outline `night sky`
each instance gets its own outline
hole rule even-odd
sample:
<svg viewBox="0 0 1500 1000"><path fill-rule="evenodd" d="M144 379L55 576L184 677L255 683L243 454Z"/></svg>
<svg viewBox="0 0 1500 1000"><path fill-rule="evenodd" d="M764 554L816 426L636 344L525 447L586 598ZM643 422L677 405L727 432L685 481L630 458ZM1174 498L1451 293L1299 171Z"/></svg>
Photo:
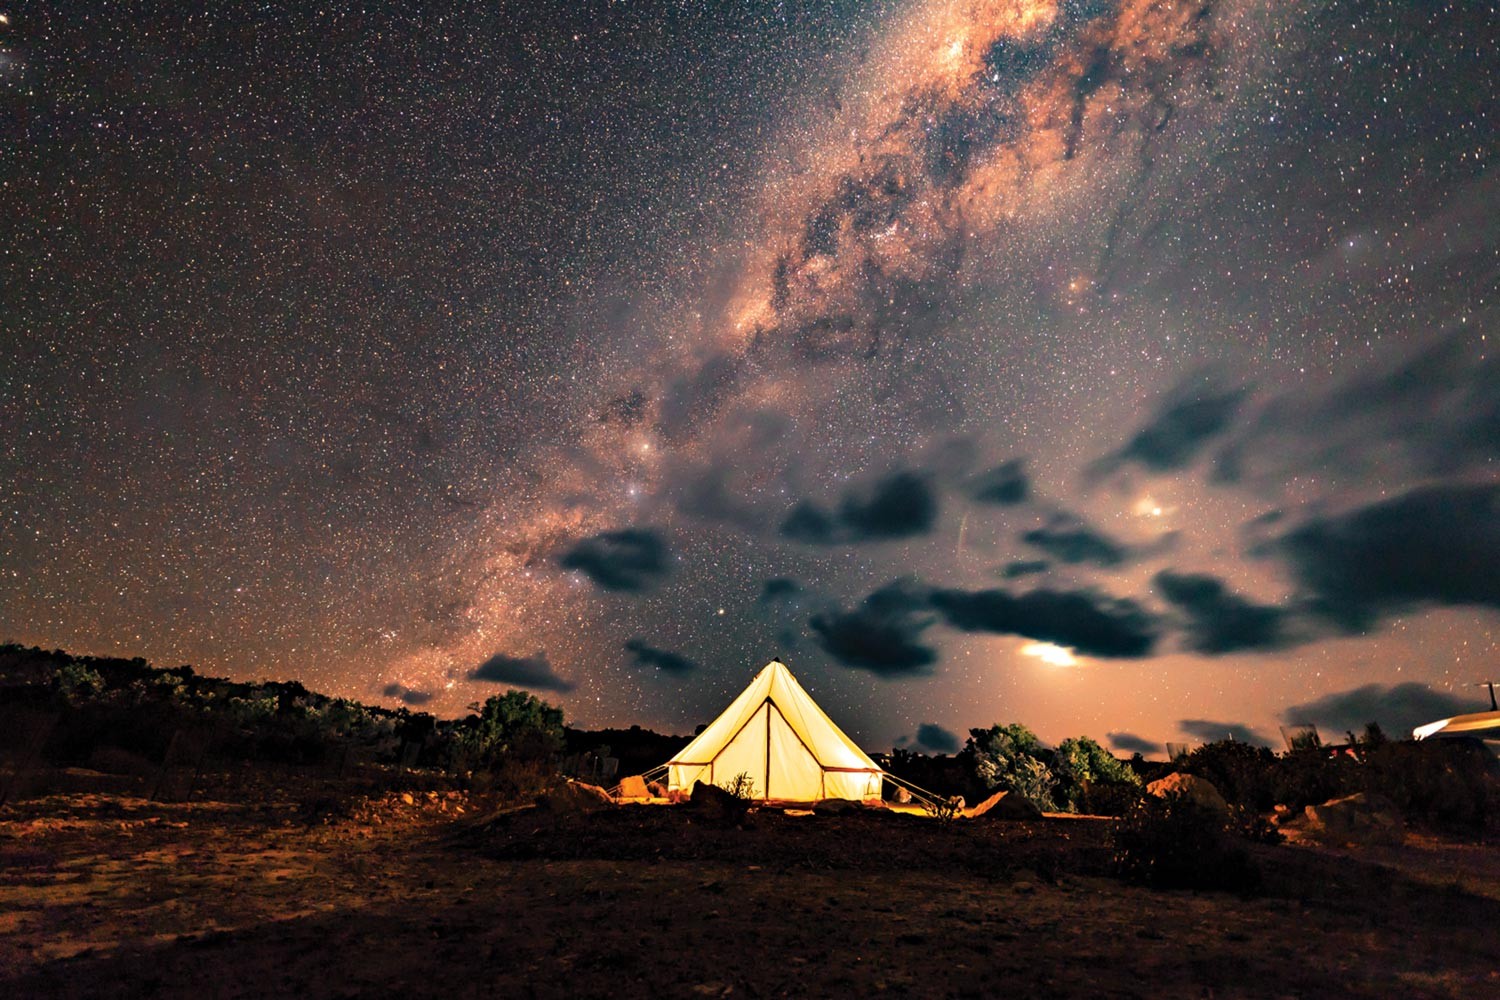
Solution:
<svg viewBox="0 0 1500 1000"><path fill-rule="evenodd" d="M1500 9L1489 3L1076 0L566 3L360 5L0 5L0 638L248 678L298 679L320 691L447 714L513 685L563 705L571 722L688 732L714 715L776 653L865 749L951 750L969 727L1021 720L1049 741L1086 733L1123 752L1228 735L1279 743L1277 724L1315 722L1331 737L1376 718L1391 732L1485 702L1470 684L1500 674L1500 124Z"/></svg>

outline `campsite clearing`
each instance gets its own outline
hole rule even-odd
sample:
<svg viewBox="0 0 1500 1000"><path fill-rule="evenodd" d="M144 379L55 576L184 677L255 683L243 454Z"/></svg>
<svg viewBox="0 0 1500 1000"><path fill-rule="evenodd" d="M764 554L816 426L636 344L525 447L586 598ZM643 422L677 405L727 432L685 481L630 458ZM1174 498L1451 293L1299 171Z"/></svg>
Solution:
<svg viewBox="0 0 1500 1000"><path fill-rule="evenodd" d="M1261 895L1149 891L1108 877L1109 827L1107 821L939 822L875 811L797 816L762 809L742 828L705 825L684 808L622 807L583 817L524 810L484 823L471 818L484 804L394 796L346 811L344 820L308 826L289 805L162 805L92 795L30 801L0 817L0 993L16 996L227 996L281 993L325 997L394 993L518 996L1042 995L1055 996L1500 996L1492 932L1500 923L1500 871L1495 850L1420 840L1372 855L1286 847L1258 849L1267 884Z"/></svg>

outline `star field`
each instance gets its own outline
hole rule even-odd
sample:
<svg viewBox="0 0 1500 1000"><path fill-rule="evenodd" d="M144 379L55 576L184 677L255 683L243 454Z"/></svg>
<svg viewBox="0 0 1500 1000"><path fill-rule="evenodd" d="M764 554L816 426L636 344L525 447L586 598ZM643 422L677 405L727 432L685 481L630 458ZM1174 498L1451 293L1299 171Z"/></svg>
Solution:
<svg viewBox="0 0 1500 1000"><path fill-rule="evenodd" d="M230 10L4 8L0 31L0 638L252 677L296 678L330 692L450 714L510 683L559 701L573 721L691 731L778 652L839 722L870 749L998 721L1025 721L1050 741L1087 732L1128 750L1234 727L1268 740L1298 705L1337 715L1338 698L1370 683L1460 694L1500 663L1491 557L1500 557L1500 365L1492 351L1500 275L1500 184L1494 175L1500 15L1487 3L936 0L932 2L499 4L477 9L257 4Z"/></svg>

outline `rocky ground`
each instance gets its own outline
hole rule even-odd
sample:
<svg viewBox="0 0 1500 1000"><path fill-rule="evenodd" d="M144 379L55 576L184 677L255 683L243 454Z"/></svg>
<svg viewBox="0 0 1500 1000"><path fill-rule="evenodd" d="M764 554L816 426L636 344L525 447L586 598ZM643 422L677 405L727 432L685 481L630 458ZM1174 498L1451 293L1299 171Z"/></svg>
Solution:
<svg viewBox="0 0 1500 1000"><path fill-rule="evenodd" d="M503 997L839 995L1133 997L1500 997L1500 850L1409 835L1404 846L1347 851L1301 846L1256 848L1263 884L1254 895L1152 891L1110 877L1110 828L1100 820L954 821L880 813L793 816L770 811L751 813L743 827L712 824L685 807L623 807L586 815L531 809L507 812L458 792L392 793L313 812L291 802L160 804L96 793L27 801L0 811L0 996L349 996L394 994Z"/></svg>

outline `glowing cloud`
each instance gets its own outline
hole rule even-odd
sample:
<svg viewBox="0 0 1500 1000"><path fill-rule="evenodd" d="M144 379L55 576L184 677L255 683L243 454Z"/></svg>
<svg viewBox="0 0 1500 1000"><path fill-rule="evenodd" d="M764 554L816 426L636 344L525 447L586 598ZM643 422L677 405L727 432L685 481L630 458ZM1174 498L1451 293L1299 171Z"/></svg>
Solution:
<svg viewBox="0 0 1500 1000"><path fill-rule="evenodd" d="M1069 648L1046 642L1029 642L1021 648L1020 653L1025 656L1036 658L1049 665L1060 667L1068 667L1077 665L1079 661Z"/></svg>

